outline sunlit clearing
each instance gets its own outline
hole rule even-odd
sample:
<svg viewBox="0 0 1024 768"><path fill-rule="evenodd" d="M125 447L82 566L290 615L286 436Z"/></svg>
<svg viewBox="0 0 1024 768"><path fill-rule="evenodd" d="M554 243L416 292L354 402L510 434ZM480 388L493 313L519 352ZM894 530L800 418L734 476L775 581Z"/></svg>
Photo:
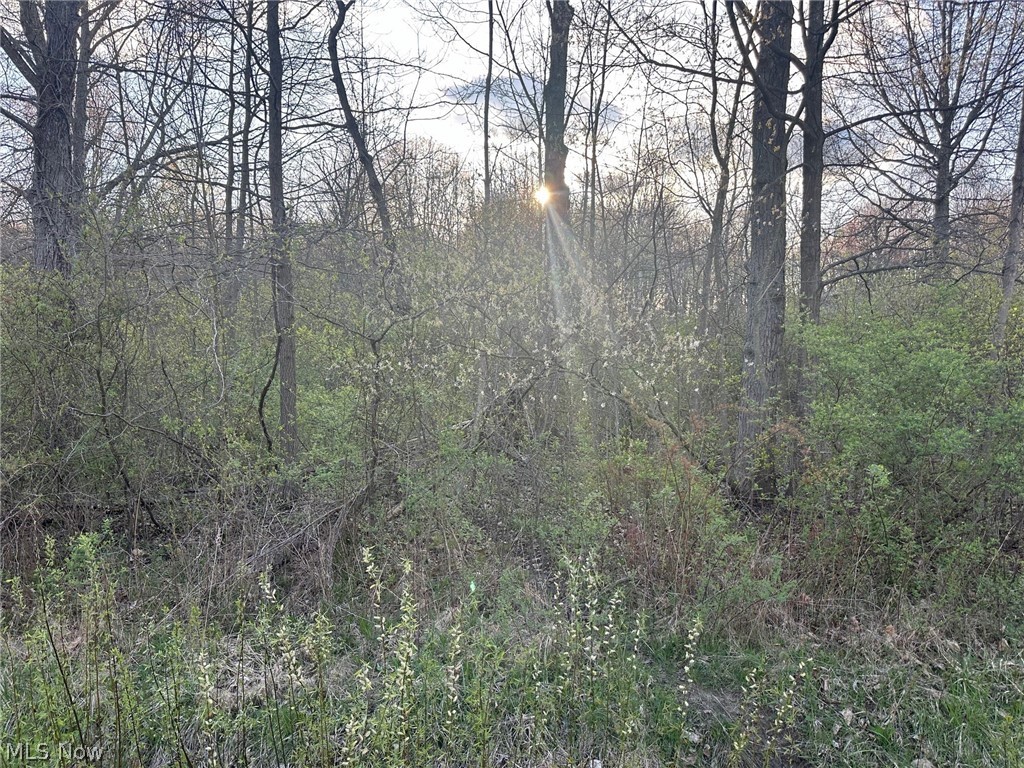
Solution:
<svg viewBox="0 0 1024 768"><path fill-rule="evenodd" d="M551 200L551 194L548 188L542 185L538 188L534 194L534 197L537 203L544 207Z"/></svg>

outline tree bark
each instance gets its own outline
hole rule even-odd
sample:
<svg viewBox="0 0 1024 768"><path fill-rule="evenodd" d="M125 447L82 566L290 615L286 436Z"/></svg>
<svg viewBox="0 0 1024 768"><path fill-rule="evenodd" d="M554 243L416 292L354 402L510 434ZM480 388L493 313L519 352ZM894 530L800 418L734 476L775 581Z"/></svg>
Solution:
<svg viewBox="0 0 1024 768"><path fill-rule="evenodd" d="M6 30L0 30L0 46L36 93L36 118L32 126L33 168L32 183L27 195L31 207L33 223L32 266L37 269L69 275L80 237L81 221L77 205L80 193L76 184L73 132L76 77L79 67L77 42L82 10L82 0L46 0L42 19L36 2L21 0L20 19L25 42L16 41Z"/></svg>
<svg viewBox="0 0 1024 768"><path fill-rule="evenodd" d="M598 160L598 147L600 123L604 104L608 73L608 57L610 45L610 31L612 20L611 8L606 8L605 13L605 26L603 30L599 79L595 94L592 86L593 99L591 105L589 147L590 152L589 163L589 190L584 188L584 204L587 208L588 237L587 238L588 252L593 263L596 253L598 188L600 183L600 168ZM589 191L589 201L586 199Z"/></svg>
<svg viewBox="0 0 1024 768"><path fill-rule="evenodd" d="M385 246L393 257L395 249L395 238L391 215L380 178L377 173L375 163L355 116L341 72L338 48L338 37L344 25L348 11L354 4L355 0L336 0L337 4L338 14L329 34L328 43L333 80L345 120L345 126L356 148L359 160L367 176L369 189L377 210Z"/></svg>
<svg viewBox="0 0 1024 768"><path fill-rule="evenodd" d="M784 331L786 228L785 183L787 156L787 137L784 119L789 75L793 4L789 1L764 1L760 4L758 26L761 40L755 73L756 84L752 116L752 187L750 221L750 246L746 269L747 319L744 336L742 381L743 395L738 422L737 456L734 464L735 484L740 495L751 500L774 491L775 472L770 448L765 437L779 415L778 400L782 370L782 344Z"/></svg>
<svg viewBox="0 0 1024 768"><path fill-rule="evenodd" d="M375 162L352 108L341 71L338 44L338 38L349 10L356 0L336 0L338 14L328 36L328 47L332 73L332 78L345 120L345 127L356 148L358 158L367 176L368 187L376 208L381 227L384 247L388 255L388 264L383 268L382 281L385 298L393 309L404 314L411 309L408 293L399 270L397 243L389 206ZM393 301L389 296L389 292L394 294Z"/></svg>
<svg viewBox="0 0 1024 768"><path fill-rule="evenodd" d="M226 152L226 180L224 200L224 257L226 273L225 278L229 283L233 277L232 259L235 250L233 241L234 233L234 218L235 214L234 203L235 180L237 174L235 157L236 151L235 126L235 116L237 107L236 90L236 35L232 28L229 54L228 75L228 105L227 122L228 134Z"/></svg>
<svg viewBox="0 0 1024 768"><path fill-rule="evenodd" d="M807 2L804 35L805 60L803 70L804 80L802 91L804 118L801 124L803 141L800 248L800 321L816 324L820 322L822 201L824 168L824 147L825 139L822 115L824 60L831 43L835 38L840 20L839 1L835 0L832 7L830 24L825 26L825 2ZM810 363L805 346L801 344L797 350L796 372L791 400L794 404L797 417L802 419L807 416L809 408L809 394L807 390L807 373Z"/></svg>
<svg viewBox="0 0 1024 768"><path fill-rule="evenodd" d="M941 143L936 152L936 162L935 195L933 201L933 236L932 257L935 273L940 276L950 277L951 238L952 234L950 206L950 198L952 190L952 179L951 168L952 146L947 125L940 130Z"/></svg>
<svg viewBox="0 0 1024 768"><path fill-rule="evenodd" d="M238 200L233 243L232 260L233 273L231 282L232 302L236 301L242 286L244 270L244 256L246 252L247 224L251 193L251 155L250 150L254 112L254 90L255 86L253 34L255 10L252 0L246 0L244 31L245 37L245 48L243 68L243 118L239 164Z"/></svg>
<svg viewBox="0 0 1024 768"><path fill-rule="evenodd" d="M493 80L494 46L494 0L488 0L488 33L487 68L484 91L483 122L484 139L483 148L484 178L484 198L485 226L490 226L488 217L491 199L491 188L492 184L490 154L490 111Z"/></svg>
<svg viewBox="0 0 1024 768"><path fill-rule="evenodd" d="M283 127L282 102L283 63L279 17L281 0L270 0L267 7L267 31L269 75L268 130L268 168L271 214L272 218L271 255L279 383L280 425L282 440L282 455L287 469L293 469L300 451L297 411L296 337L294 323L294 283L290 255L288 249L287 217L283 181ZM286 494L290 495L295 491L290 477L285 484Z"/></svg>
<svg viewBox="0 0 1024 768"><path fill-rule="evenodd" d="M701 300L698 315L698 335L702 338L709 336L713 308L712 297L725 295L726 287L724 281L726 254L726 210L729 194L732 188L732 158L733 146L742 94L740 83L736 85L728 114L724 137L720 133L715 123L719 103L717 79L713 78L712 87L711 126L712 148L718 168L718 181L711 211L711 225L707 247L707 261L702 275ZM717 72L713 72L712 77L717 78Z"/></svg>
<svg viewBox="0 0 1024 768"><path fill-rule="evenodd" d="M569 190L565 180L565 171L568 149L565 143L566 113L567 64L569 33L574 12L568 0L551 0L548 5L551 28L549 71L543 94L545 114L544 149L544 183L550 195L550 209L566 222L569 210Z"/></svg>
<svg viewBox="0 0 1024 768"><path fill-rule="evenodd" d="M1020 122L1015 158L1015 170L1012 183L1008 246L1004 256L1001 278L1002 298L998 311L993 340L995 354L1000 354L1004 345L1009 315L1012 304L1015 285L1018 275L1024 223L1024 98L1022 98Z"/></svg>
<svg viewBox="0 0 1024 768"><path fill-rule="evenodd" d="M807 28L805 37L806 59L803 90L804 121L802 127L803 144L801 232L800 241L800 302L801 314L815 324L820 320L821 264L821 230L825 140L822 116L822 104L824 59L827 49L825 38L824 2L809 2L807 8ZM838 7L833 14L833 24L838 24Z"/></svg>
<svg viewBox="0 0 1024 768"><path fill-rule="evenodd" d="M73 203L76 213L80 216L84 202L85 188L85 168L88 119L89 65L92 50L93 34L97 26L92 24L90 9L87 1L82 3L76 68L74 104L71 128L72 144L72 174L75 193Z"/></svg>

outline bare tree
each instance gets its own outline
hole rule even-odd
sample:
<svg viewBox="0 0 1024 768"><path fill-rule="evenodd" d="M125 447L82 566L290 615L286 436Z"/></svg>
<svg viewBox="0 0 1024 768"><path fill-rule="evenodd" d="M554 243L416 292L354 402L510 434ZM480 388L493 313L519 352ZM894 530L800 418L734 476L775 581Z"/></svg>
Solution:
<svg viewBox="0 0 1024 768"><path fill-rule="evenodd" d="M545 130L544 135L544 183L550 195L552 209L563 221L567 221L569 209L569 190L565 180L565 168L569 150L565 144L567 71L569 33L574 13L568 0L551 0L547 5L551 27L548 76L544 89Z"/></svg>
<svg viewBox="0 0 1024 768"><path fill-rule="evenodd" d="M395 235L390 210L383 186L374 161L355 115L341 71L338 43L339 34L344 26L348 12L355 3L355 0L336 0L337 8L337 16L328 36L328 44L333 80L345 121L345 127L356 148L359 160L367 176L370 192L375 204L380 222L385 247L393 259L395 256Z"/></svg>
<svg viewBox="0 0 1024 768"><path fill-rule="evenodd" d="M711 311L713 304L712 293L721 295L725 292L724 277L726 266L726 219L728 199L733 186L735 143L745 82L742 68L736 81L731 84L732 93L727 97L728 107L725 111L725 124L719 126L719 117L723 104L723 87L730 85L720 77L718 51L721 40L721 33L717 2L713 1L710 8L703 5L709 73L708 83L711 95L708 123L712 153L718 170L713 201L709 207L710 223L706 261L702 274L701 305L698 320L698 331L702 336L709 332ZM741 51L749 47L749 39L743 42Z"/></svg>
<svg viewBox="0 0 1024 768"><path fill-rule="evenodd" d="M243 0L243 16L239 21L234 18L235 4L231 5L231 26L230 55L227 87L229 102L227 118L227 136L224 205L224 247L226 275L223 293L224 309L229 313L233 312L241 289L244 264L242 257L246 248L247 226L251 197L251 156L253 123L255 115L254 90L255 86L253 33L255 26L255 12L253 0ZM236 112L242 112L240 129L236 131ZM237 91L236 80L241 80L241 93ZM241 62L236 61L241 48Z"/></svg>
<svg viewBox="0 0 1024 768"><path fill-rule="evenodd" d="M18 116L5 109L3 115L21 124L31 132L33 153L33 178L28 194L34 224L32 263L35 268L69 275L80 237L81 218L75 202L79 201L81 181L74 176L72 125L75 114L76 77L79 73L78 34L82 19L83 0L48 0L41 6L33 0L21 0L19 6L23 39L19 40L0 27L0 47L35 92L36 114L34 123L30 127Z"/></svg>
<svg viewBox="0 0 1024 768"><path fill-rule="evenodd" d="M825 131L823 125L823 84L825 59L836 38L843 16L840 0L827 3L823 0L802 0L800 4L800 26L805 54L804 60L793 59L803 76L800 126L803 140L800 235L800 312L814 323L820 319L821 279L822 195L823 190Z"/></svg>
<svg viewBox="0 0 1024 768"><path fill-rule="evenodd" d="M1022 241L1022 228L1024 228L1024 98L1022 98L1020 122L1015 157L1015 169L1012 181L1011 201L1008 244L1005 253L1000 277L1001 281L1002 297L998 311L993 340L995 352L999 353L1003 347L1010 310L1012 304L1015 284L1018 276Z"/></svg>
<svg viewBox="0 0 1024 768"><path fill-rule="evenodd" d="M859 83L866 102L882 113L882 122L867 120L850 134L871 174L870 185L882 215L898 217L904 227L920 235L928 253L927 261L940 273L949 275L956 261L950 247L954 236L954 195L961 183L990 158L988 150L1007 96L1017 87L1024 71L1024 37L1018 31L1021 18L1019 5L1008 3L960 3L947 0L932 0L919 6L888 0L872 4L862 15L858 30L865 70ZM916 212L919 207L928 209L927 217Z"/></svg>
<svg viewBox="0 0 1024 768"><path fill-rule="evenodd" d="M332 78L345 121L344 125L356 149L359 161L366 175L370 193L375 205L381 228L384 248L387 254L387 263L382 268L382 287L385 298L391 308L401 313L407 313L410 309L409 298L399 262L396 236L389 204L377 166L355 114L345 84L341 69L338 41L339 35L344 26L349 11L356 0L336 0L337 16L328 34L328 48L331 66Z"/></svg>
<svg viewBox="0 0 1024 768"><path fill-rule="evenodd" d="M298 428L294 280L289 249L287 215L284 196L282 91L283 77L283 58L281 49L280 0L271 0L267 7L267 31L269 83L268 128L269 147L268 168L272 222L271 245L271 260L274 295L274 314L277 337L276 363L279 377L280 423L282 438L282 452L287 468L293 468L300 452ZM286 483L286 490L294 491L289 479Z"/></svg>
<svg viewBox="0 0 1024 768"><path fill-rule="evenodd" d="M490 147L491 143L490 131L491 127L490 121L491 101L493 85L494 54L495 0L488 0L487 35L487 68L484 89L483 120L483 134L484 196L485 224L491 202L492 186L492 168Z"/></svg>
<svg viewBox="0 0 1024 768"><path fill-rule="evenodd" d="M801 0L799 7L799 25L803 40L804 59L792 59L804 78L801 89L801 117L797 120L803 140L800 228L799 287L800 320L819 323L821 302L823 181L825 170L825 150L826 134L823 123L824 70L827 55L835 41L844 17L857 12L859 0L848 3L845 15L840 0L829 3L812 0ZM798 347L794 382L790 396L798 417L806 417L809 406L809 393L806 385L809 362L805 346Z"/></svg>

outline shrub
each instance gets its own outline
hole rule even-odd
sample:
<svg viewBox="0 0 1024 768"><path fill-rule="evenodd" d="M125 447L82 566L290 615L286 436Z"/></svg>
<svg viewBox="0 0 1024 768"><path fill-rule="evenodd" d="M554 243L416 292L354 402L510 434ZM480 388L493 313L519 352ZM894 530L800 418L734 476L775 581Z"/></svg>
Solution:
<svg viewBox="0 0 1024 768"><path fill-rule="evenodd" d="M1014 362L994 360L986 344L987 328L972 315L969 303L942 296L903 320L857 313L830 321L807 335L807 344L817 363L817 386L809 437L812 449L805 464L797 499L815 560L809 571L833 580L824 589L862 595L897 593L917 599L937 599L954 617L963 617L962 607L970 603L979 625L997 629L1007 611L1018 616L1024 603L1010 594L1023 594L1018 556L1014 555L1014 513L1024 494L1024 397L1002 389L1004 367Z"/></svg>

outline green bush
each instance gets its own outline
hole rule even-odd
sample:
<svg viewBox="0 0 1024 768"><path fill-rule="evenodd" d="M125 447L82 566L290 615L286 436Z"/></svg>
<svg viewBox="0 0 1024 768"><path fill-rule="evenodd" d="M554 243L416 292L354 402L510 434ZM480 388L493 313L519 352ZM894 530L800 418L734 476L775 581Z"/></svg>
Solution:
<svg viewBox="0 0 1024 768"><path fill-rule="evenodd" d="M876 594L896 590L903 596L940 601L953 617L962 617L968 604L979 623L994 628L1005 614L1020 615L1023 591L1018 558L1012 553L1013 511L1024 495L1024 394L1004 390L1005 370L1020 361L995 359L986 341L988 331L966 298L939 294L902 319L899 314L883 317L857 312L837 317L805 336L816 367L816 390L809 430L810 447L797 498L821 574L828 570L836 581L825 587L863 595L860 584Z"/></svg>

